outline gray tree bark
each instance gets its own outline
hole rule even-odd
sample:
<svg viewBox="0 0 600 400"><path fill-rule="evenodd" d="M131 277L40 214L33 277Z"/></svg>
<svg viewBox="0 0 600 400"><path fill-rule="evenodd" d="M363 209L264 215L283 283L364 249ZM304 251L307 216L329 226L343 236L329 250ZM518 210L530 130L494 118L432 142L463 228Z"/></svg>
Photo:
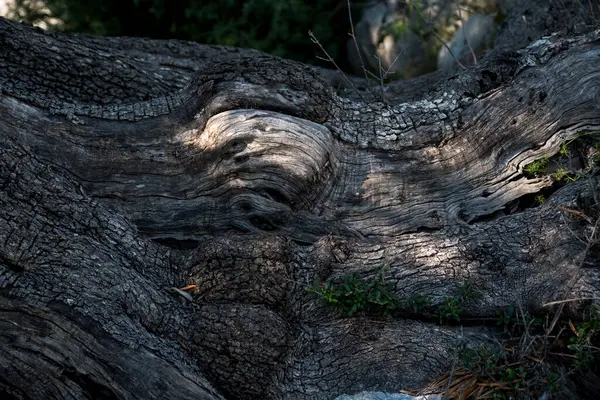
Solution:
<svg viewBox="0 0 600 400"><path fill-rule="evenodd" d="M600 273L597 250L580 241L594 226L564 209L581 210L596 219L592 205L597 182L592 178L570 183L553 193L543 205L509 212L507 204L552 185L549 179L525 177L523 166L551 154L582 132L600 128L600 31L584 27L536 39L558 27L550 17L536 20L537 4L530 8L529 46L520 50L524 37L515 34L522 9L507 19L502 49L488 53L478 64L453 76L435 74L385 86L372 95L364 81L353 79L357 91L339 87L341 76L253 51L182 42L56 34L0 19L0 390L2 398L235 399L324 399L368 389L390 391L419 387L450 371L458 347L492 341L497 333L482 322L512 303L534 313L555 299L600 297ZM423 292L438 302L469 280L483 296L470 302L464 312L465 327L399 312L390 319L361 315L350 318L337 313L305 290L316 278L323 280L359 271L364 278L376 276L384 263L395 295L405 299ZM562 313L575 316L581 303L568 303ZM193 284L198 289L190 296L172 289Z"/></svg>

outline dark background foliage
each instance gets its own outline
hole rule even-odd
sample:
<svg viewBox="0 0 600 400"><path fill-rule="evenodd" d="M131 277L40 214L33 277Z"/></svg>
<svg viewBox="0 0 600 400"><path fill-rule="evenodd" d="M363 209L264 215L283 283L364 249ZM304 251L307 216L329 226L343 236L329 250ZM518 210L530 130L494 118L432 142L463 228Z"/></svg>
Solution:
<svg viewBox="0 0 600 400"><path fill-rule="evenodd" d="M46 0L42 2L31 0L17 0L17 14L26 22L32 23L49 16L60 19L64 24L59 30L70 32L80 32L106 36L138 36L162 39L177 39L194 41L202 43L253 48L282 57L316 65L332 66L316 57L324 56L319 48L309 39L308 30L312 31L331 56L335 58L343 69L347 69L346 45L350 25L346 0L220 0L214 1L172 0ZM352 5L353 18L358 21L361 4ZM39 12L39 6L43 2L51 15L45 15Z"/></svg>

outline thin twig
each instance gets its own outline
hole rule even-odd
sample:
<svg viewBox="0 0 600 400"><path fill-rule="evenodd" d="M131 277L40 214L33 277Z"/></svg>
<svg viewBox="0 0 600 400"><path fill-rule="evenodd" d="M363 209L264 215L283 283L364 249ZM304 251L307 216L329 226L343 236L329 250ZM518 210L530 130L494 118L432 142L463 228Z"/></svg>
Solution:
<svg viewBox="0 0 600 400"><path fill-rule="evenodd" d="M592 246L596 244L596 235L598 228L600 224L600 216L596 216L596 221L593 228L587 244L580 261L577 267L577 270L575 274L569 282L566 287L566 292L568 293L574 283L579 279L582 267L586 258L588 253ZM559 302L559 308L557 311L547 332L548 333L552 332L564 308L564 305L568 302ZM596 194L595 191L595 187L592 187L592 191ZM600 207L600 204L596 202L596 207Z"/></svg>
<svg viewBox="0 0 600 400"><path fill-rule="evenodd" d="M600 297L583 297L581 298L576 298L568 299L557 301L549 302L542 305L543 307L547 307L563 303L580 301L591 300L600 300Z"/></svg>
<svg viewBox="0 0 600 400"><path fill-rule="evenodd" d="M568 225L564 214L561 214L562 220L565 225L565 226L572 236L581 242L582 244L587 245L587 242L578 236Z"/></svg>
<svg viewBox="0 0 600 400"><path fill-rule="evenodd" d="M477 58L475 53L473 49L467 36L467 32L465 24L462 17L462 13L458 0L454 0L458 11L459 18L461 22L461 27L463 30L463 34L465 38L465 40L469 48L473 58L473 63L477 65Z"/></svg>
<svg viewBox="0 0 600 400"><path fill-rule="evenodd" d="M445 391L445 396L448 396L448 393L450 389L455 371L456 365L456 359L453 360L451 371L448 380L447 385Z"/></svg>
<svg viewBox="0 0 600 400"><path fill-rule="evenodd" d="M384 80L387 79L389 73L391 69L399 58L399 56L403 53L403 49L402 52L398 53L388 68L386 69L383 68L381 62L381 57L376 54L375 57L378 61L379 69L379 78L381 94L381 98L383 102L387 104L385 97L385 87ZM373 74L371 75L376 78L378 78Z"/></svg>
<svg viewBox="0 0 600 400"><path fill-rule="evenodd" d="M358 95L364 102L368 102L367 101L346 75L337 64L333 58L332 58L312 32L313 31L309 31L309 36L312 42L318 45L321 50L328 58L317 57L325 61L331 62L334 66L342 75L348 84Z"/></svg>
<svg viewBox="0 0 600 400"><path fill-rule="evenodd" d="M592 2L592 0L588 0L588 1L590 8L590 14L591 14L594 21L599 22L600 22L600 21L596 15L595 14L594 8ZM599 4L599 9L600 7L600 2Z"/></svg>
<svg viewBox="0 0 600 400"><path fill-rule="evenodd" d="M379 71L381 98L382 101L385 102L384 89L384 83L383 74L381 73L383 69L381 63L381 59L378 55L374 56L377 58L379 67Z"/></svg>
<svg viewBox="0 0 600 400"><path fill-rule="evenodd" d="M367 70L359 48L358 42L355 35L353 19L352 18L351 5L351 1L347 0L348 13L351 31L350 35L355 45L356 50L366 79L368 80L367 74Z"/></svg>
<svg viewBox="0 0 600 400"><path fill-rule="evenodd" d="M592 191L592 195L594 199L594 203L598 209L599 207L600 209L600 196L597 190L596 191L597 185L597 178L593 173L589 173L587 177L588 183L589 184Z"/></svg>
<svg viewBox="0 0 600 400"><path fill-rule="evenodd" d="M530 346L535 342L535 337L532 338L530 333L531 325L534 322L532 318L529 322L526 318L526 316L523 310L521 302L519 300L518 304L518 308L523 324L524 332L521 338L521 350L519 354L519 359L523 359L527 353ZM530 337L534 340L529 341Z"/></svg>
<svg viewBox="0 0 600 400"><path fill-rule="evenodd" d="M403 54L404 50L403 48L402 51L396 55L396 56L388 68L384 72L384 79L386 79L387 78L389 74L391 69L402 54Z"/></svg>
<svg viewBox="0 0 600 400"><path fill-rule="evenodd" d="M432 24L431 20L427 20L423 15L420 9L420 8L415 6L415 8L419 14L419 15L426 24L430 29L430 31L443 46L447 49L449 53L461 68L466 69L466 68L458 59L454 54L447 44L444 41L435 31L433 28L433 24Z"/></svg>

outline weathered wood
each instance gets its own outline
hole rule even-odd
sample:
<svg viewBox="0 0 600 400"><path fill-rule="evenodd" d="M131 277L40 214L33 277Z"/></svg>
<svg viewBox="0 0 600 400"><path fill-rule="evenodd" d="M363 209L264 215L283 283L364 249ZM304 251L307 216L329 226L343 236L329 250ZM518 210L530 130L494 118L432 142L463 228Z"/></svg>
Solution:
<svg viewBox="0 0 600 400"><path fill-rule="evenodd" d="M598 260L582 265L584 244L579 240L591 227L557 207L581 208L594 196L588 181L572 182L552 195L544 205L494 219L495 213L514 200L550 185L548 179L524 177L524 165L557 152L561 144L582 132L600 127L600 30L548 36L519 51L489 53L478 65L449 78L438 74L422 78L423 92L400 93L395 83L384 100L363 90L346 96L335 91L329 81L335 75L252 51L176 42L54 34L0 19L0 393L17 398L217 398L324 399L368 389L392 391L424 384L447 371L459 347L494 340L494 331L476 323L467 328L443 325L408 314L387 320L337 315L304 290L315 280L357 272L372 277L386 264L386 276L400 299L424 292L439 301L469 279L483 295L469 304L464 315L478 319L492 316L508 304L516 303L533 312L549 301L570 297L598 297L600 290ZM196 284L192 301L172 289Z"/></svg>

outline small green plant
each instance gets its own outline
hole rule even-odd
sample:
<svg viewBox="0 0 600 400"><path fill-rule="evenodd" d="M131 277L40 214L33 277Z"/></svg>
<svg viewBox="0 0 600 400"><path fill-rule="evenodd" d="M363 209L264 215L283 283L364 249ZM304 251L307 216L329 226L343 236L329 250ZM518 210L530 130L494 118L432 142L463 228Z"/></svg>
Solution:
<svg viewBox="0 0 600 400"><path fill-rule="evenodd" d="M430 296L421 294L417 294L413 296L408 300L408 306L415 314L428 312L432 304L432 300Z"/></svg>
<svg viewBox="0 0 600 400"><path fill-rule="evenodd" d="M575 387L578 377L597 367L600 333L600 310L594 308L587 310L582 321L575 325L569 321L568 325L573 334L567 344L560 337L568 322L564 320L554 320L551 325L548 315L543 318L535 318L521 308L509 305L499 313L498 324L504 328L504 339L495 346L486 344L476 348L463 348L457 355L457 369L453 367L452 372L425 389L431 392L443 391L448 398L491 399L524 399L545 397L551 394L553 398L576 399L578 394Z"/></svg>
<svg viewBox="0 0 600 400"><path fill-rule="evenodd" d="M460 350L458 354L459 361L464 368L480 372L486 372L494 369L502 356L501 352L495 351L497 352L491 351L487 346L482 346L476 350L468 347Z"/></svg>
<svg viewBox="0 0 600 400"><path fill-rule="evenodd" d="M508 332L510 327L514 324L518 322L518 318L515 315L515 309L513 305L509 305L508 307L500 311L497 323L497 325L502 326L505 333Z"/></svg>
<svg viewBox="0 0 600 400"><path fill-rule="evenodd" d="M476 290L474 282L468 280L457 287L457 293L453 296L444 297L439 304L434 304L431 296L419 293L414 295L403 303L403 308L409 310L415 314L422 314L426 317L431 318L439 318L440 325L446 321L460 321L460 316L466 303L478 298L482 295Z"/></svg>
<svg viewBox="0 0 600 400"><path fill-rule="evenodd" d="M468 280L458 287L456 295L444 298L441 303L437 307L437 314L440 319L440 323L451 320L460 321L460 316L463 311L464 305L470 301L478 298L482 295L476 290L474 282Z"/></svg>
<svg viewBox="0 0 600 400"><path fill-rule="evenodd" d="M477 299L481 297L481 293L476 290L475 284L472 280L468 280L458 287L457 296L460 302L464 302Z"/></svg>
<svg viewBox="0 0 600 400"><path fill-rule="evenodd" d="M459 368L451 382L440 381L447 391L448 398L494 399L537 398L545 392L558 392L562 390L561 381L561 376L535 358L531 360L520 356L520 352L505 344L493 349L484 344L478 348L464 348L458 354ZM464 393L471 393L466 397L460 397Z"/></svg>
<svg viewBox="0 0 600 400"><path fill-rule="evenodd" d="M553 180L564 180L567 182L573 182L583 176L592 172L598 165L600 161L600 131L590 131L581 134L562 144L558 154L563 157L567 156L570 158L579 155L583 163L583 167L576 172L562 167L552 174Z"/></svg>
<svg viewBox="0 0 600 400"><path fill-rule="evenodd" d="M322 283L316 280L313 287L305 289L309 292L319 297L326 303L332 306L340 312L350 317L359 312L379 313L387 317L391 317L392 313L396 310L398 302L392 291L392 283L385 283L383 277L386 266L383 266L379 274L369 281L362 280L358 272L353 273L334 280L329 280Z"/></svg>
<svg viewBox="0 0 600 400"><path fill-rule="evenodd" d="M546 376L547 387L546 391L552 393L561 391L562 387L560 383L560 375L556 373L552 372L549 372Z"/></svg>
<svg viewBox="0 0 600 400"><path fill-rule="evenodd" d="M538 177L545 173L548 167L549 160L545 156L529 164L524 167L524 172L529 176L534 177Z"/></svg>
<svg viewBox="0 0 600 400"><path fill-rule="evenodd" d="M575 336L570 339L570 344L567 346L569 350L573 351L576 358L572 365L577 369L587 368L593 360L596 354L599 349L591 345L591 342L600 331L600 312L596 309L591 309L586 317L585 321L576 327L571 323L569 324Z"/></svg>
<svg viewBox="0 0 600 400"><path fill-rule="evenodd" d="M546 201L545 196L540 194L541 195L537 195L534 200L535 200L535 203L541 205Z"/></svg>
<svg viewBox="0 0 600 400"><path fill-rule="evenodd" d="M542 324L542 320L539 318L533 318L527 311L523 316L518 314L513 304L500 311L497 322L497 326L502 326L505 333L521 333L532 327L538 327Z"/></svg>
<svg viewBox="0 0 600 400"><path fill-rule="evenodd" d="M445 320L451 320L460 321L460 315L461 311L460 304L460 299L456 297L446 297L443 301L438 307L438 314L440 318L440 324Z"/></svg>
<svg viewBox="0 0 600 400"><path fill-rule="evenodd" d="M537 178L547 174L553 181L566 182L575 182L580 178L592 172L597 167L600 162L600 131L590 131L579 135L561 144L558 154L552 158L558 167L554 172L548 173L550 159L546 157L541 158L525 166L523 171L527 177L532 177ZM580 169L575 170L571 161L578 158L583 164ZM540 204L541 197L537 197L536 202Z"/></svg>
<svg viewBox="0 0 600 400"><path fill-rule="evenodd" d="M574 142L579 139L583 137L588 136L598 137L599 134L600 136L600 130L596 131L591 131L578 135L570 140L566 142L562 143L559 153L561 155L567 155L569 152L569 146Z"/></svg>
<svg viewBox="0 0 600 400"><path fill-rule="evenodd" d="M461 350L458 355L458 359L462 368L464 368L464 374L472 378L462 380L475 386L470 389L463 388L464 391L478 394L470 398L509 399L527 385L528 373L527 368L521 363L515 363L507 361L507 355L499 349L492 351L488 346L482 346L477 349L466 348Z"/></svg>
<svg viewBox="0 0 600 400"><path fill-rule="evenodd" d="M508 367L504 369L502 369L500 374L501 376L500 381L508 384L510 388L515 389L519 389L523 387L527 379L527 374L523 366L520 366L515 368Z"/></svg>
<svg viewBox="0 0 600 400"><path fill-rule="evenodd" d="M574 182L578 180L581 176L580 174L574 172L570 172L567 168L559 167L555 172L550 175L553 180L556 181Z"/></svg>
<svg viewBox="0 0 600 400"><path fill-rule="evenodd" d="M565 168L561 168L563 167L559 168L552 174L552 178L557 181L563 180L569 176L569 171Z"/></svg>

